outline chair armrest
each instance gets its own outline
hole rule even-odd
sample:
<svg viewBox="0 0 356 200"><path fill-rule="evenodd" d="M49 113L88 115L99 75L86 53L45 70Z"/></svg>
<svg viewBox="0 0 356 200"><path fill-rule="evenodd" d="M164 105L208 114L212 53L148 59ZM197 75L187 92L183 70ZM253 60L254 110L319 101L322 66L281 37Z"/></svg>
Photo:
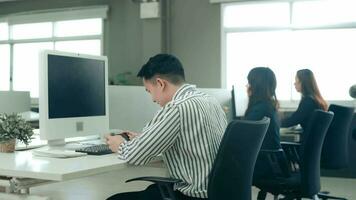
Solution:
<svg viewBox="0 0 356 200"><path fill-rule="evenodd" d="M127 180L126 181L126 182L139 181L147 181L159 184L172 184L182 182L181 180L172 178L162 177L146 176L148 177L139 177Z"/></svg>
<svg viewBox="0 0 356 200"><path fill-rule="evenodd" d="M300 146L301 144L302 143L294 142L286 142L284 141L279 143L283 146Z"/></svg>

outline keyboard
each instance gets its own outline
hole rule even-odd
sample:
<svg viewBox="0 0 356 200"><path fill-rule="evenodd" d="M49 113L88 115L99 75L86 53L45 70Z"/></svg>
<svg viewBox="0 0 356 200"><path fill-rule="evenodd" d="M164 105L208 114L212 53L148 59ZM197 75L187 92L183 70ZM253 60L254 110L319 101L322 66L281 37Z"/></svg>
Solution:
<svg viewBox="0 0 356 200"><path fill-rule="evenodd" d="M89 155L100 155L109 154L113 153L109 147L108 145L104 144L98 144L100 145L96 145L82 148L74 150L77 152L87 153Z"/></svg>

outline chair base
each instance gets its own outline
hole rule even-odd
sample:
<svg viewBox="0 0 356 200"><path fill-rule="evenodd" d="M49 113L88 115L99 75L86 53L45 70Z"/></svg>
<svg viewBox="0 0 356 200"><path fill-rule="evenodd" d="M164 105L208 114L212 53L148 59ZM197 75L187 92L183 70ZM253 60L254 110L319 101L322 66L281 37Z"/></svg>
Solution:
<svg viewBox="0 0 356 200"><path fill-rule="evenodd" d="M345 198L335 197L320 193L317 195L313 195L313 197L311 197L311 199L316 200L338 199L339 200L348 200ZM274 195L274 200L299 200L303 199L301 197L297 197L292 195L291 196L287 196L280 198L278 198L278 195ZM265 200L268 192L260 190L258 193L257 200Z"/></svg>
<svg viewBox="0 0 356 200"><path fill-rule="evenodd" d="M265 200L267 195L267 192L263 191L259 191L258 193L257 200ZM274 195L274 200L279 200L278 195Z"/></svg>
<svg viewBox="0 0 356 200"><path fill-rule="evenodd" d="M267 192L261 190L258 192L257 199L258 200L265 200L266 198Z"/></svg>
<svg viewBox="0 0 356 200"><path fill-rule="evenodd" d="M318 196L321 200L335 199L336 200L348 200L345 198L332 196L327 194L321 193L319 193Z"/></svg>

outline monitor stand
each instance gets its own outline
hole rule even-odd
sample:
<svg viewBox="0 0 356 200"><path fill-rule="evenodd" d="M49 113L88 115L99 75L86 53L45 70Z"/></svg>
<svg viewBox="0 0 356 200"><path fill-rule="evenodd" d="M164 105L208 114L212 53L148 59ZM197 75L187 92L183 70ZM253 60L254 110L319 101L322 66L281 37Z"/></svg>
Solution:
<svg viewBox="0 0 356 200"><path fill-rule="evenodd" d="M67 146L65 140L66 139L57 139L53 140L48 140L47 143L47 148L43 148L45 149L52 150L63 150L63 151L67 149L66 146Z"/></svg>
<svg viewBox="0 0 356 200"><path fill-rule="evenodd" d="M64 139L56 139L54 140L48 140L48 141L47 143L50 148L52 147L56 147L56 148L60 147L64 147L65 145L66 144Z"/></svg>
<svg viewBox="0 0 356 200"><path fill-rule="evenodd" d="M95 135L91 136L79 137L63 139L48 140L48 148L51 149L56 149L71 150L75 150L81 148L103 143L103 142L98 135Z"/></svg>
<svg viewBox="0 0 356 200"><path fill-rule="evenodd" d="M45 157L62 158L66 158L77 157L86 155L86 153L76 152L75 151L75 150L83 147L83 145L77 142L76 143L72 143L66 144L65 139L57 139L55 140L48 140L48 146L38 149L34 150L32 153L33 155Z"/></svg>

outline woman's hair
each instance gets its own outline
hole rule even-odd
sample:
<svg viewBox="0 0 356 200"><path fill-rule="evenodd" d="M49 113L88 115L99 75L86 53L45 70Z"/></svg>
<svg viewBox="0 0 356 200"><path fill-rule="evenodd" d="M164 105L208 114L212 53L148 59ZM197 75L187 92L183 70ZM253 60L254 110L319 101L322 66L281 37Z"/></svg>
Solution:
<svg viewBox="0 0 356 200"><path fill-rule="evenodd" d="M326 102L321 95L315 79L314 75L312 71L308 69L300 69L302 70L298 70L296 75L301 85L301 93L303 97L309 96L313 98L319 105L322 109L326 111L328 107L327 103Z"/></svg>
<svg viewBox="0 0 356 200"><path fill-rule="evenodd" d="M246 113L247 113L252 106L256 103L261 101L270 103L271 106L277 110L279 106L279 104L276 96L276 92L275 92L277 84L275 75L273 71L269 68L265 67L256 67L251 70L248 75L249 93L250 91L248 106Z"/></svg>

